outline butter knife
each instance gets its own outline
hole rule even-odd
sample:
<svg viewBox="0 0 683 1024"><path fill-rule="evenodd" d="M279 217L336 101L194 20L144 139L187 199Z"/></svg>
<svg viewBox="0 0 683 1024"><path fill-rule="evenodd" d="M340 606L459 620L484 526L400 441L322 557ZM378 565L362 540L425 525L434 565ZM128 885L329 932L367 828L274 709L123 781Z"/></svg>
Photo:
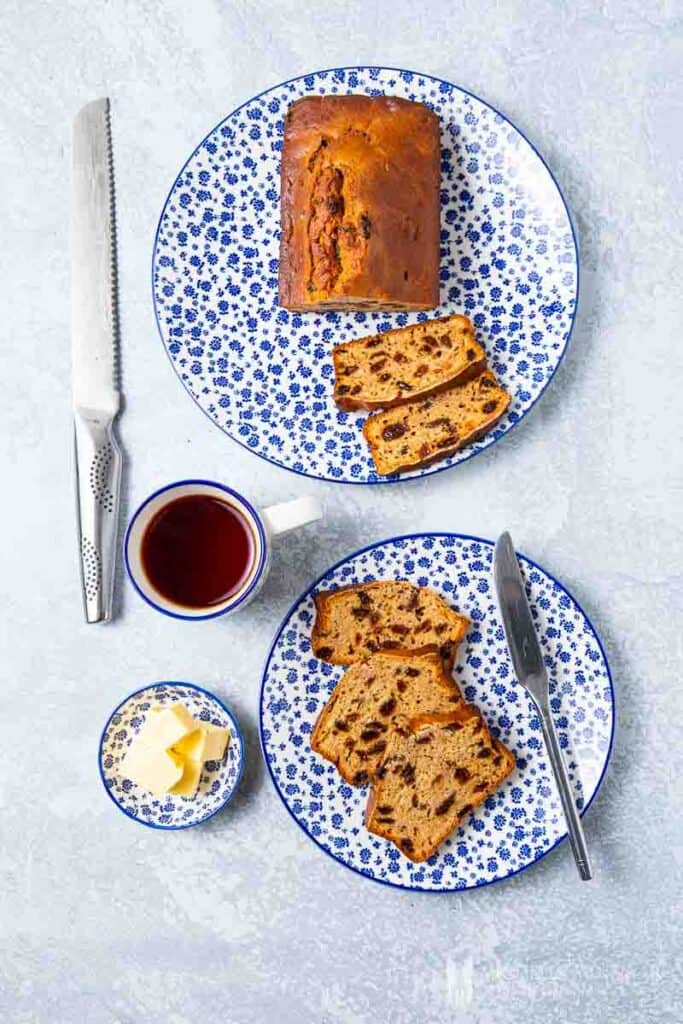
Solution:
<svg viewBox="0 0 683 1024"><path fill-rule="evenodd" d="M111 619L122 458L112 428L120 407L118 349L114 191L109 100L103 97L82 107L73 124L70 199L70 295L72 396L75 428L75 451L79 547L83 597L86 623L102 622Z"/></svg>
<svg viewBox="0 0 683 1024"><path fill-rule="evenodd" d="M525 687L538 713L549 758L561 799L573 854L582 880L591 880L592 874L584 833L551 714L548 677L517 559L510 535L506 532L501 535L496 544L494 554L494 578L508 646L518 681Z"/></svg>

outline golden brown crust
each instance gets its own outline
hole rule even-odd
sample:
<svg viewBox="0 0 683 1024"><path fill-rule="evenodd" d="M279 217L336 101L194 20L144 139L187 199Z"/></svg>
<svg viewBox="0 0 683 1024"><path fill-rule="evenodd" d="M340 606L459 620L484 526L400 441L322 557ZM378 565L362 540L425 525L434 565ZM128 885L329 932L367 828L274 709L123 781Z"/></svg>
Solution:
<svg viewBox="0 0 683 1024"><path fill-rule="evenodd" d="M472 323L466 316L454 314L449 316L432 319L338 345L333 350L335 377L334 400L343 410L393 408L440 392L458 383L462 383L475 377L486 368L485 350L476 341Z"/></svg>
<svg viewBox="0 0 683 1024"><path fill-rule="evenodd" d="M509 775L516 766L516 760L514 755L499 739L492 737L493 745L497 753L501 754L504 760L505 769L505 778Z"/></svg>
<svg viewBox="0 0 683 1024"><path fill-rule="evenodd" d="M378 650L409 649L415 654L440 651L446 665L451 668L459 645L469 627L469 619L454 610L435 592L428 588L422 588L403 580L379 580L364 584L356 584L314 594L316 616L311 635L311 645L315 656L332 664L348 665ZM422 609L426 606L431 610L427 619ZM333 615L338 609L338 621L333 624ZM431 623L431 628L425 629L426 623ZM345 597L353 598L346 603Z"/></svg>
<svg viewBox="0 0 683 1024"><path fill-rule="evenodd" d="M334 690L325 705L321 709L316 719L310 741L311 750L323 756L326 756L322 753L321 746L321 735L325 719L332 711L337 701L337 697ZM339 768L337 760L334 760L335 767Z"/></svg>
<svg viewBox="0 0 683 1024"><path fill-rule="evenodd" d="M370 782L385 750L388 737L397 728L409 728L410 721L451 721L455 712L467 707L460 691L444 667L442 659L435 651L419 656L411 651L393 651L374 655L350 666L338 683L318 717L311 735L311 749L333 764L347 783L358 786Z"/></svg>
<svg viewBox="0 0 683 1024"><path fill-rule="evenodd" d="M510 396L499 384L494 374L487 370L472 380L458 384L425 399L419 399L395 409L373 414L363 423L363 434L370 447L376 470L381 475L399 473L423 467L445 458L472 443L493 429L510 405Z"/></svg>
<svg viewBox="0 0 683 1024"><path fill-rule="evenodd" d="M369 831L393 842L413 863L427 860L468 814L490 796L509 775L515 766L514 756L501 742L493 738L476 708L465 704L451 716L435 715L422 716L414 721L410 733L395 732L389 740L383 760L377 768L366 808L365 823Z"/></svg>
<svg viewBox="0 0 683 1024"><path fill-rule="evenodd" d="M364 814L364 824L369 831L369 822L371 821L377 805L377 795L375 787L371 787L369 793Z"/></svg>
<svg viewBox="0 0 683 1024"><path fill-rule="evenodd" d="M281 179L280 304L291 310L355 308L362 309L431 309L439 303L439 234L440 138L438 117L425 105L394 97L342 96L309 96L290 105L285 124Z"/></svg>

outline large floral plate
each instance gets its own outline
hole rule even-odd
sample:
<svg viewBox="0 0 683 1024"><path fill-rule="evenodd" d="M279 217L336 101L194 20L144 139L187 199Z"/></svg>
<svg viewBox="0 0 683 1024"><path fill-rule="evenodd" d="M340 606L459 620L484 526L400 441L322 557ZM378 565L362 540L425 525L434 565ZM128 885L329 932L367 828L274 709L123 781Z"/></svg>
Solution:
<svg viewBox="0 0 683 1024"><path fill-rule="evenodd" d="M403 476L425 476L468 459L500 439L531 409L551 380L565 351L574 319L578 285L577 249L568 211L554 178L537 151L501 113L461 88L425 74L385 68L346 68L312 73L271 88L228 115L197 147L175 180L160 218L153 253L153 293L157 320L164 346L182 383L203 411L232 438L267 460L304 475L347 483L380 483L360 430L362 414L340 412L333 402L333 344L436 315L465 311L472 319L494 370L513 397L507 414L492 433L443 462ZM425 102L436 110L442 123L441 250L441 306L432 313L290 313L278 306L279 178L284 115L290 102L304 95L323 93L391 94Z"/></svg>
<svg viewBox="0 0 683 1024"><path fill-rule="evenodd" d="M454 534L420 534L386 540L353 554L330 569L294 604L277 634L264 671L261 699L261 737L268 768L280 797L296 822L323 850L344 865L369 878L403 888L437 891L473 888L514 875L543 857L567 835L562 808L544 746L540 726L526 692L515 680L492 582L492 542ZM402 578L436 589L450 603L472 619L472 627L459 652L454 674L467 699L479 706L492 730L514 752L517 764L514 774L447 839L433 857L423 864L413 864L390 843L367 832L362 821L368 790L346 785L333 766L310 750L310 734L319 713L344 670L318 661L311 653L310 634L315 614L313 596L315 591L378 579ZM579 808L584 812L597 792L607 767L613 734L614 706L610 674L603 648L586 614L558 581L527 558L519 558L550 678L552 711Z"/></svg>

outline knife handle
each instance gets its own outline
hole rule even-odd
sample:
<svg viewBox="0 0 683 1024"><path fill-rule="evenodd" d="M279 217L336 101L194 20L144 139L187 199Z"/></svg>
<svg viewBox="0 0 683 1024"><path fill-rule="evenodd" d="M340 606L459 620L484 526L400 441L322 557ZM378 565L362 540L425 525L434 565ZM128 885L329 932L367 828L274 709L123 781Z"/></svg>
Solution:
<svg viewBox="0 0 683 1024"><path fill-rule="evenodd" d="M567 772L565 762L552 719L549 707L543 708L537 706L542 729L549 757L561 799L574 858L582 880L590 880L593 876L583 828Z"/></svg>
<svg viewBox="0 0 683 1024"><path fill-rule="evenodd" d="M75 414L75 451L79 548L84 608L86 623L109 621L111 617L119 506L122 457L113 432L113 417L105 417L95 412L79 410Z"/></svg>

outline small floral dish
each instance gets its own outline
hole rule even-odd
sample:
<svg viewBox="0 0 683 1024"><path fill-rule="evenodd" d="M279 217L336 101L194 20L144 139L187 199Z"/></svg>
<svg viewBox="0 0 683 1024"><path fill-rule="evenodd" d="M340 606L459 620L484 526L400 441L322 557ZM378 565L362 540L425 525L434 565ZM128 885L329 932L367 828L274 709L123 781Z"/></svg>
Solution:
<svg viewBox="0 0 683 1024"><path fill-rule="evenodd" d="M238 723L228 708L214 695L198 686L183 682L161 682L149 685L129 695L112 713L102 733L99 751L99 765L102 781L110 798L124 814L143 825L164 830L179 830L197 825L216 815L231 799L241 779L244 759L244 742ZM134 737L140 729L150 708L155 705L168 705L175 702L182 703L195 718L229 730L230 736L227 749L221 761L208 761L204 765L197 795L190 799L170 794L160 797L154 796L121 775L120 766L122 759Z"/></svg>

